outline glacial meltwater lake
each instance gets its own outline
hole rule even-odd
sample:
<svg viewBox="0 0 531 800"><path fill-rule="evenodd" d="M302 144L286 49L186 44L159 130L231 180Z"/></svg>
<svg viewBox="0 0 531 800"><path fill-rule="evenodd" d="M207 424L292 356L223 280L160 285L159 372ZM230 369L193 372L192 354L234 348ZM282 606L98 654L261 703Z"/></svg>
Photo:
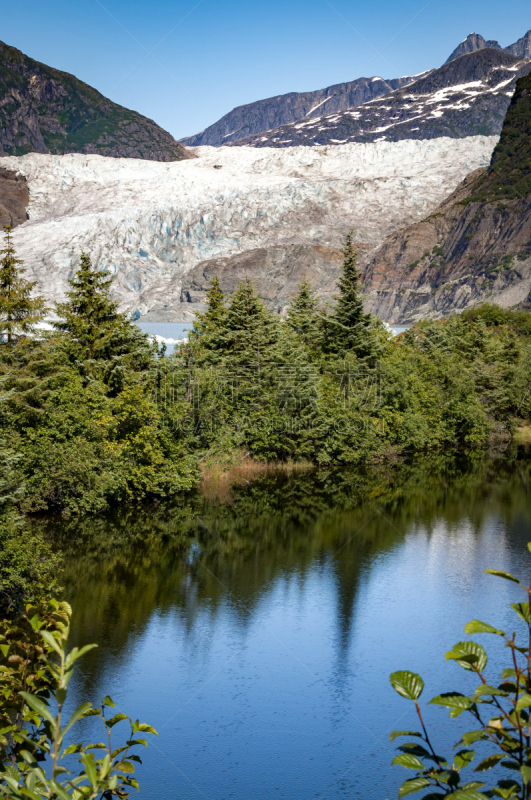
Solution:
<svg viewBox="0 0 531 800"><path fill-rule="evenodd" d="M445 652L464 637L464 623L476 617L511 631L519 626L508 604L520 598L516 585L482 573L488 566L513 571L529 580L531 561L526 545L531 538L531 452L514 448L504 453L460 452L430 454L366 469L269 475L238 486L217 485L173 503L84 520L49 520L43 523L67 557L63 583L74 610L72 645L96 641L100 647L83 660L73 683L72 703L111 695L118 710L152 724L161 735L150 738L137 772L142 800L276 800L336 800L391 800L410 771L390 766L397 742L388 744L391 729L417 729L412 705L393 692L387 676L396 669L419 671L426 681L424 701L446 690L467 690L476 683L453 662L445 662ZM437 750L447 754L469 726L464 716L450 721L446 709L430 706L425 713ZM97 719L85 720L77 740L101 741ZM501 664L505 652L484 635L478 639L495 654L486 672ZM120 724L114 728L116 747L120 742Z"/></svg>

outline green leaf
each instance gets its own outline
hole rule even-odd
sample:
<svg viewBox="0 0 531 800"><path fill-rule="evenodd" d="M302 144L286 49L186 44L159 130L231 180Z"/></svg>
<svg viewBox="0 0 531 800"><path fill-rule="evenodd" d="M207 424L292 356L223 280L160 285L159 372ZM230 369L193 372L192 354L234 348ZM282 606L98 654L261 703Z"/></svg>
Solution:
<svg viewBox="0 0 531 800"><path fill-rule="evenodd" d="M145 723L140 723L137 728L138 731L148 733L159 736L158 735L157 731L151 726Z"/></svg>
<svg viewBox="0 0 531 800"><path fill-rule="evenodd" d="M408 768L417 770L421 770L425 769L424 765L420 759L416 756L409 754L401 754L396 756L391 763L391 765L399 765Z"/></svg>
<svg viewBox="0 0 531 800"><path fill-rule="evenodd" d="M107 706L114 708L115 708L115 705L109 695L107 695L102 702L102 705Z"/></svg>
<svg viewBox="0 0 531 800"><path fill-rule="evenodd" d="M519 580L509 573L498 570L488 569L484 571L488 574L491 574L511 581L521 585Z"/></svg>
<svg viewBox="0 0 531 800"><path fill-rule="evenodd" d="M67 693L66 689L62 688L56 690L55 695L57 701L60 705L64 704L64 703L66 699Z"/></svg>
<svg viewBox="0 0 531 800"><path fill-rule="evenodd" d="M486 653L483 647L472 641L466 641L457 643L446 655L446 660L455 659L458 664L467 670L473 670L472 664L478 670L482 672L486 666L488 661Z"/></svg>
<svg viewBox="0 0 531 800"><path fill-rule="evenodd" d="M527 694L523 694L518 700L515 707L517 712L525 708L529 708L531 705L531 695Z"/></svg>
<svg viewBox="0 0 531 800"><path fill-rule="evenodd" d="M10 645L2 644L4 645L0 645L0 650L5 658L8 654L10 649Z"/></svg>
<svg viewBox="0 0 531 800"><path fill-rule="evenodd" d="M471 781L461 787L461 790L470 789L478 789L482 788L485 784L482 782L475 781Z"/></svg>
<svg viewBox="0 0 531 800"><path fill-rule="evenodd" d="M126 746L122 746L112 752L111 755L112 759L116 758L121 752L123 752L129 748Z"/></svg>
<svg viewBox="0 0 531 800"><path fill-rule="evenodd" d="M504 756L503 752L502 754L497 754L491 755L482 760L479 764L475 767L474 772L483 772L487 770L491 769L497 765Z"/></svg>
<svg viewBox="0 0 531 800"><path fill-rule="evenodd" d="M471 705L471 699L459 693L454 692L450 692L437 696L428 702L431 704L435 704L444 706L450 708L465 710L469 709Z"/></svg>
<svg viewBox="0 0 531 800"><path fill-rule="evenodd" d="M60 646L57 640L50 632L45 630L41 630L40 632L43 639L57 654L61 655L62 651Z"/></svg>
<svg viewBox="0 0 531 800"><path fill-rule="evenodd" d="M462 737L462 741L467 747L476 742L487 738L483 730L478 730L464 733Z"/></svg>
<svg viewBox="0 0 531 800"><path fill-rule="evenodd" d="M110 719L105 721L106 727L111 728L118 723L123 720L129 719L130 718L126 715L122 713L119 713Z"/></svg>
<svg viewBox="0 0 531 800"><path fill-rule="evenodd" d="M50 786L61 800L71 800L69 795L61 784L54 780L50 780L49 783Z"/></svg>
<svg viewBox="0 0 531 800"><path fill-rule="evenodd" d="M486 795L477 791L473 789L463 789L457 791L451 795L452 800L488 800Z"/></svg>
<svg viewBox="0 0 531 800"><path fill-rule="evenodd" d="M93 789L96 789L98 781L97 774L93 759L90 755L84 754L81 756L81 760L85 768L85 771Z"/></svg>
<svg viewBox="0 0 531 800"><path fill-rule="evenodd" d="M418 732L406 731L402 730L398 730L390 733L389 737L389 741L392 742L397 738L401 736L415 736L421 738L423 738L422 734Z"/></svg>
<svg viewBox="0 0 531 800"><path fill-rule="evenodd" d="M55 725L55 720L45 703L40 699L26 692L18 692L23 698L28 706L42 718L47 720L53 725Z"/></svg>
<svg viewBox="0 0 531 800"><path fill-rule="evenodd" d="M482 622L477 620L473 620L465 626L464 630L467 635L473 635L477 633L490 633L500 635L505 635L504 632L497 629L487 623Z"/></svg>
<svg viewBox="0 0 531 800"><path fill-rule="evenodd" d="M406 699L417 700L422 693L424 687L424 683L422 679L418 674L407 671L399 671L390 674L390 681L395 691Z"/></svg>
<svg viewBox="0 0 531 800"><path fill-rule="evenodd" d="M115 765L115 769L119 770L124 773L134 773L135 769L134 765L128 760L123 760Z"/></svg>
<svg viewBox="0 0 531 800"><path fill-rule="evenodd" d="M91 708L85 712L83 716L86 717L94 716L96 715L100 716L101 714L101 710L99 709Z"/></svg>
<svg viewBox="0 0 531 800"><path fill-rule="evenodd" d="M455 756L455 764L458 770L469 766L472 762L475 756L475 751L469 750L460 750Z"/></svg>
<svg viewBox="0 0 531 800"><path fill-rule="evenodd" d="M523 765L520 770L524 783L527 784L531 781L531 766Z"/></svg>
<svg viewBox="0 0 531 800"><path fill-rule="evenodd" d="M85 702L80 705L74 712L71 717L67 726L64 731L64 734L66 734L76 722L87 714L91 709L92 704L89 702Z"/></svg>
<svg viewBox="0 0 531 800"><path fill-rule="evenodd" d="M415 742L411 742L396 748L405 753L411 754L423 758L433 759L432 755L427 749ZM439 758L440 763L444 763L444 759Z"/></svg>
<svg viewBox="0 0 531 800"><path fill-rule="evenodd" d="M482 684L477 687L474 693L473 699L474 701L478 698L484 696L508 696L508 692L496 688L486 684Z"/></svg>
<svg viewBox="0 0 531 800"><path fill-rule="evenodd" d="M132 740L128 740L127 739L126 744L130 747L137 745L141 745L147 747L147 742L145 739L141 738L137 738L137 739Z"/></svg>
<svg viewBox="0 0 531 800"><path fill-rule="evenodd" d="M424 778L416 778L405 781L400 788L398 794L399 800L409 794L420 791L422 789L430 785L430 781Z"/></svg>
<svg viewBox="0 0 531 800"><path fill-rule="evenodd" d="M62 756L63 757L70 754L75 753L81 752L83 750L83 746L82 743L75 743L70 745L63 751Z"/></svg>
<svg viewBox="0 0 531 800"><path fill-rule="evenodd" d="M72 650L68 655L66 659L65 665L67 669L70 669L77 660L91 650L97 648L98 644L88 644L79 649L75 646Z"/></svg>
<svg viewBox="0 0 531 800"><path fill-rule="evenodd" d="M522 620L528 624L531 624L531 617L529 603L527 602L521 602L519 603L511 603L511 606Z"/></svg>

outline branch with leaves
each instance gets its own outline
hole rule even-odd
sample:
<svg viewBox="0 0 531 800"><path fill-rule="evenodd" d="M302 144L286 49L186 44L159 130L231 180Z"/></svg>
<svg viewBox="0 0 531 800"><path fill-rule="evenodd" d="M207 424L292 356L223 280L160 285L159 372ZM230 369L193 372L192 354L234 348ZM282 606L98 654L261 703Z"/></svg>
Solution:
<svg viewBox="0 0 531 800"><path fill-rule="evenodd" d="M27 619L30 630L21 641L13 641L13 633L20 634L23 628L14 628L10 635L4 636L0 649L4 658L0 671L0 705L4 726L0 731L0 745L2 752L2 767L0 771L0 791L3 797L21 800L94 800L98 798L128 798L131 788L138 789L138 783L134 777L135 763L141 763L140 757L131 751L138 746L148 746L142 733L157 734L153 727L118 712L107 719L106 708L115 708L112 699L107 695L99 708L93 708L90 702L83 703L65 720L65 710L68 686L77 661L96 646L75 647L67 653L71 609L67 604L52 600L46 614L38 613ZM80 743L66 744L74 727L81 719L95 715L100 717L104 728L106 742L86 745ZM114 727L122 721L129 721L130 732L123 745L114 748L111 737ZM72 755L77 755L81 770L75 776L65 764L70 764Z"/></svg>
<svg viewBox="0 0 531 800"><path fill-rule="evenodd" d="M392 686L401 696L414 702L422 731L394 731L390 736L391 741L403 736L415 737L416 741L399 746L400 755L396 756L392 763L415 771L415 776L405 781L399 791L399 798L428 789L422 800L435 800L451 795L454 800L483 800L494 797L510 800L531 800L531 726L530 721L531 695L531 588L509 573L490 569L488 573L517 584L527 595L527 601L510 604L513 610L526 629L525 645L517 644L516 633L508 634L487 623L475 620L465 626L466 635L489 634L500 637L509 652L510 666L502 671L499 681L489 682L486 673L488 658L485 649L474 641L459 642L446 655L446 660L453 660L466 671L475 673L480 682L471 696L457 692L448 692L433 698L429 703L449 708L451 719L468 712L474 720L475 729L465 733L455 747L460 749L450 760L437 754L427 732L418 700L424 688L424 683L420 675L407 671L394 672L390 677ZM469 748L474 744L489 748L474 769L474 773L484 773L498 767L507 771L490 789L481 781L474 780L463 782L462 773L476 759L476 751Z"/></svg>

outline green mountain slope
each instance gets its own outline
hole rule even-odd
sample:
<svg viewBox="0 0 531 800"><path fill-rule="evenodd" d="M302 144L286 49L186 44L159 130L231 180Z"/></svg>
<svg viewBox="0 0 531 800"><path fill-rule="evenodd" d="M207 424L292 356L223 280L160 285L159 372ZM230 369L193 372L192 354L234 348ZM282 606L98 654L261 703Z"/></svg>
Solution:
<svg viewBox="0 0 531 800"><path fill-rule="evenodd" d="M515 92L507 111L499 142L495 148L487 175L480 181L473 199L485 199L493 201L520 199L531 194L531 74L517 80Z"/></svg>
<svg viewBox="0 0 531 800"><path fill-rule="evenodd" d="M21 155L30 152L53 153L93 153L107 156L140 158L159 161L173 161L191 157L187 150L167 132L150 120L138 113L119 106L74 76L40 63L0 41L0 154Z"/></svg>

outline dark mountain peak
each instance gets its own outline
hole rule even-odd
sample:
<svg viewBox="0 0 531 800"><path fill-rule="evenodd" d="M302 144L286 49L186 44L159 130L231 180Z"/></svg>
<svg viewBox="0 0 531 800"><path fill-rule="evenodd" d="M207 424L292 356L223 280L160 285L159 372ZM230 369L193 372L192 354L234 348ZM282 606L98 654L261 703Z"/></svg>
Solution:
<svg viewBox="0 0 531 800"><path fill-rule="evenodd" d="M15 48L0 41L0 155L21 155L29 152L52 153L92 153L106 156L140 158L157 161L173 161L191 157L190 153L167 132L150 119L116 104L90 86L68 73L60 71L34 60Z"/></svg>
<svg viewBox="0 0 531 800"><path fill-rule="evenodd" d="M505 51L516 56L526 58L531 58L531 30L530 30L515 43L505 48Z"/></svg>
<svg viewBox="0 0 531 800"><path fill-rule="evenodd" d="M481 35L474 33L470 33L458 46L451 54L445 63L449 63L459 57L481 49L488 48L501 50L502 49L498 42L494 40L490 40L486 41Z"/></svg>

